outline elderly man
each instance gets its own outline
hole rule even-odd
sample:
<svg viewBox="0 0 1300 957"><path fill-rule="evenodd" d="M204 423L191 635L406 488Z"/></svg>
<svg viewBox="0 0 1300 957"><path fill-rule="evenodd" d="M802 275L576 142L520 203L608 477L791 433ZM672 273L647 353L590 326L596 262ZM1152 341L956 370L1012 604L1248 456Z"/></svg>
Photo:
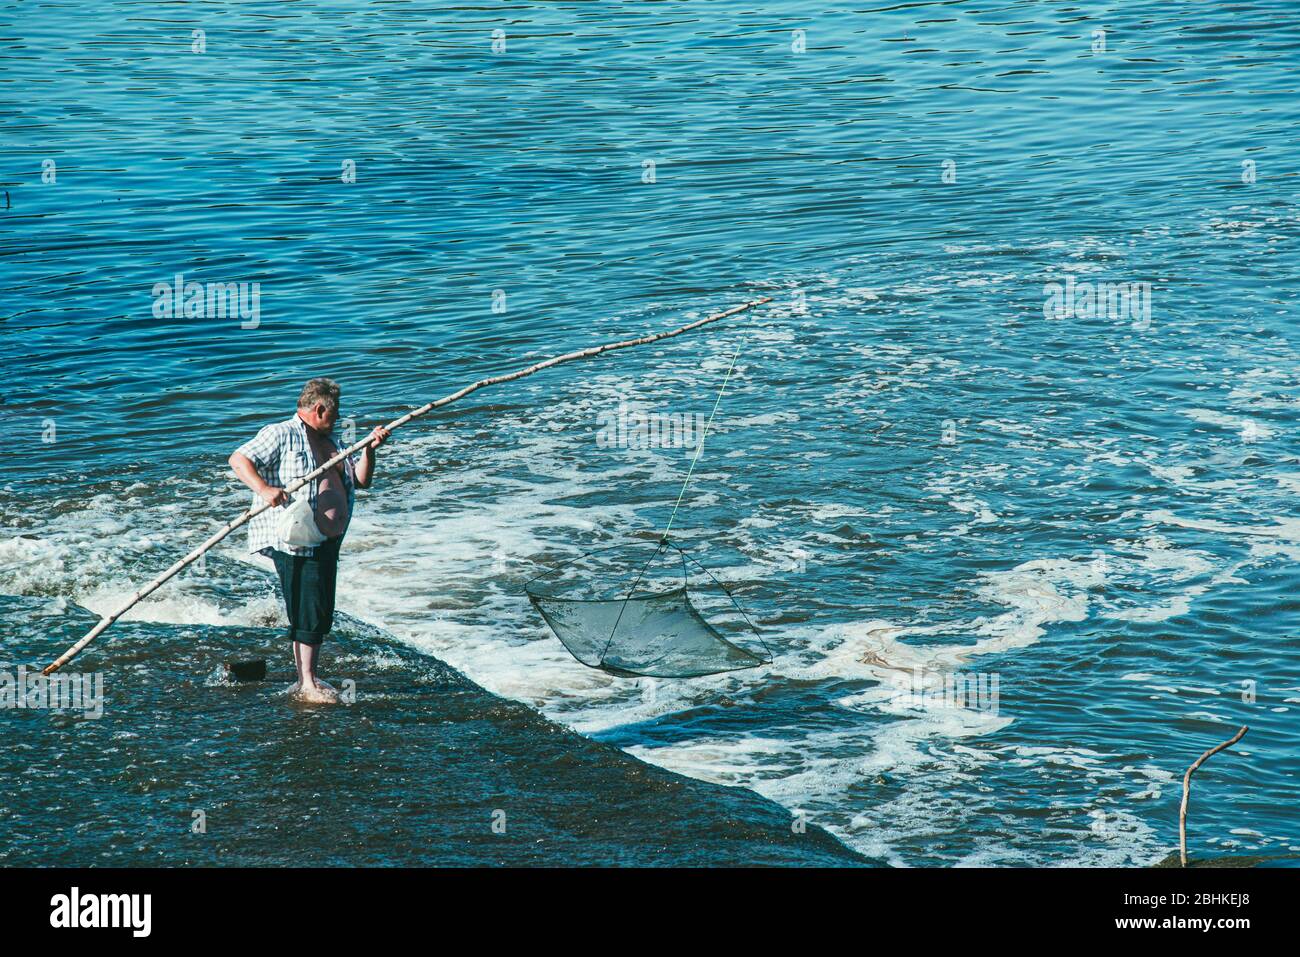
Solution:
<svg viewBox="0 0 1300 957"><path fill-rule="evenodd" d="M332 627L339 550L352 515L355 488L370 488L374 475L376 450L391 434L381 426L373 430L359 458L353 455L310 482L306 489L319 545L290 544L281 539L280 521L290 500L284 489L335 456L339 450L330 436L339 415L340 387L330 378L314 378L304 385L294 417L265 427L230 456L229 463L236 476L255 493L254 504L261 500L273 505L249 523L249 551L269 555L275 564L286 608L298 679L291 691L305 701L332 702L339 699L334 689L315 675L320 646Z"/></svg>

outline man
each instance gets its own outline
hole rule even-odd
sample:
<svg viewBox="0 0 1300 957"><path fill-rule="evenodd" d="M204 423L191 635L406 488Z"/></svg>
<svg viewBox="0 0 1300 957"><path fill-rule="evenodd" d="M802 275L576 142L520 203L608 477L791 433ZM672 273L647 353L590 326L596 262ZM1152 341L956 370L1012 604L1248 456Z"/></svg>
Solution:
<svg viewBox="0 0 1300 957"><path fill-rule="evenodd" d="M374 428L359 458L350 456L305 486L316 527L324 540L316 546L293 545L281 540L278 527L289 498L284 489L335 456L339 450L330 436L339 415L340 387L330 378L313 378L303 388L294 417L265 427L230 456L229 463L236 476L255 493L254 505L263 500L273 506L249 522L249 551L268 555L274 562L285 603L298 680L290 691L305 701L337 702L337 692L315 674L321 644L332 628L339 550L351 518L357 488L370 488L374 475L376 450L391 435L384 427Z"/></svg>

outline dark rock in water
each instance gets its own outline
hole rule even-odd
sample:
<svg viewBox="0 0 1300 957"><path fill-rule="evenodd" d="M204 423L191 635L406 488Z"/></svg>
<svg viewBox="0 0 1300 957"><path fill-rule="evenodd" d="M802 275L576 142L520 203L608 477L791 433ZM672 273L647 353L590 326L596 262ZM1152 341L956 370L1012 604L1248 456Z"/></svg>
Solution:
<svg viewBox="0 0 1300 957"><path fill-rule="evenodd" d="M493 696L438 660L412 652L381 632L344 618L323 653L322 675L353 703L328 706L296 705L285 693L292 669L291 651L278 630L119 622L111 635L72 663L64 673L102 679L102 717L35 709L0 709L0 866L284 865L792 865L859 866L871 863L813 824L794 834L790 812L750 791L691 780L560 727L523 705ZM80 608L51 616L49 599L0 597L0 670L35 669L76 639L96 618ZM260 657L270 659L271 681L253 683L204 682L223 662Z"/></svg>
<svg viewBox="0 0 1300 957"><path fill-rule="evenodd" d="M261 681L266 679L267 673L267 663L265 659L258 659L253 661L228 662L224 664L224 670L229 679L235 681Z"/></svg>

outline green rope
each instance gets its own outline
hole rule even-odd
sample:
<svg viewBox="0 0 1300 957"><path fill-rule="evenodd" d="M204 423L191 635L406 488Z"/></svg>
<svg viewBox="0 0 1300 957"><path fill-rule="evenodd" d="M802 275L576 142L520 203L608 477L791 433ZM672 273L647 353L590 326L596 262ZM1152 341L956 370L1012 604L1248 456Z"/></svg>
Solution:
<svg viewBox="0 0 1300 957"><path fill-rule="evenodd" d="M733 355L713 408L702 434L668 523L663 533L662 540L666 541L692 476L696 464L702 451L714 418L719 407L740 350L743 346L743 342Z"/></svg>
<svg viewBox="0 0 1300 957"><path fill-rule="evenodd" d="M714 416L718 414L718 408L723 402L723 394L727 389L727 382L731 376L732 369L736 367L736 359L745 343L741 342L741 346L736 346L736 351L732 353L732 360L723 379L723 388L718 390L718 399L714 404L714 411L708 413L708 420L705 424L705 429L699 438L699 445L695 446L695 454L690 461L690 468L686 469L686 479L681 485L681 492L677 493L677 503L672 508L672 515L668 515L668 525L663 530L663 536L659 541L659 545L642 568L627 595L623 600L623 606L619 610L619 615L614 621L614 628L610 628L610 635L601 652L601 664L604 665L604 657L610 650L610 645L614 644L614 636L619 629L619 625L623 620L623 612L628 610L628 603L637 591L637 587L645 575L646 571L663 550L664 545L668 545L668 532L672 530L673 519L677 519L677 511L681 506L682 495L686 495L686 486L690 485L690 478L695 470L695 463L699 462L699 452L705 451L705 440L708 436L708 431L714 422ZM682 552L682 571L686 566L686 553ZM727 597L732 596L724 587ZM768 651L768 657L771 657L771 651ZM732 598L733 603L737 600Z"/></svg>
<svg viewBox="0 0 1300 957"><path fill-rule="evenodd" d="M655 560L668 543L668 534L672 526L715 416L720 404L740 350L743 346L743 341L733 355L716 400L697 447L668 523L659 544L654 553L641 570L624 600L605 646L601 652L600 661L602 667L627 606L650 564ZM684 584L687 571L685 564L685 553L683 553Z"/></svg>

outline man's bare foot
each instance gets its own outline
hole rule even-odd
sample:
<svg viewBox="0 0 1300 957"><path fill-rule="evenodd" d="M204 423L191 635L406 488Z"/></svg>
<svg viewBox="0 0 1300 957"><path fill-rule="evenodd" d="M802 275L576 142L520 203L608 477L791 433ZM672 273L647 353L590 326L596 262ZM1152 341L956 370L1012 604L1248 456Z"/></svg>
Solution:
<svg viewBox="0 0 1300 957"><path fill-rule="evenodd" d="M299 701L306 703L334 704L340 702L339 694L332 686L325 682L318 679L314 683L305 685L301 682L296 682L289 690L290 695Z"/></svg>

